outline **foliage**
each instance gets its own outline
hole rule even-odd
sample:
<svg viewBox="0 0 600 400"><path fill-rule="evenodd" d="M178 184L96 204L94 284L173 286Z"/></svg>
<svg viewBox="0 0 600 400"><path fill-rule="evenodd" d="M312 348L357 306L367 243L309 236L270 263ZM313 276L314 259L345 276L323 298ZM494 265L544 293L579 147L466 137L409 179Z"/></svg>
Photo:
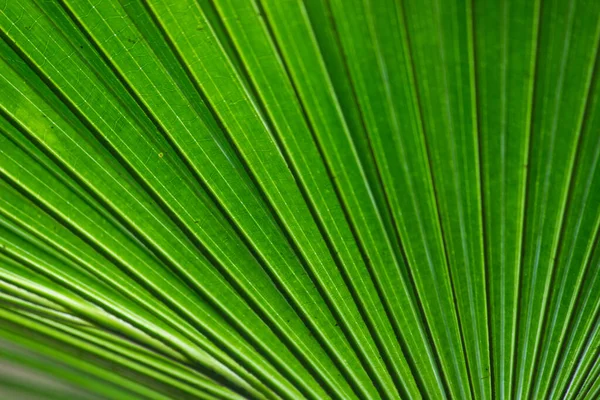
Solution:
<svg viewBox="0 0 600 400"><path fill-rule="evenodd" d="M0 11L0 393L4 398L223 399L256 398L596 399L600 397L600 85L597 78L600 31L600 2L595 0L97 0L5 0Z"/></svg>

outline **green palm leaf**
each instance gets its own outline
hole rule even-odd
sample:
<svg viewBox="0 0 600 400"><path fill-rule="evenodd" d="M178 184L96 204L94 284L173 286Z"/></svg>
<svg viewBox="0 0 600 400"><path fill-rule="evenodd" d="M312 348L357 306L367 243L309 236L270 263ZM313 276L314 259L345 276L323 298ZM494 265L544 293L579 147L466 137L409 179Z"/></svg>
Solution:
<svg viewBox="0 0 600 400"><path fill-rule="evenodd" d="M597 399L600 395L600 85L597 78L600 34L600 2L589 0L483 1L433 0L108 0L5 0L0 9L0 395L7 398L214 399L267 398L360 399Z"/></svg>

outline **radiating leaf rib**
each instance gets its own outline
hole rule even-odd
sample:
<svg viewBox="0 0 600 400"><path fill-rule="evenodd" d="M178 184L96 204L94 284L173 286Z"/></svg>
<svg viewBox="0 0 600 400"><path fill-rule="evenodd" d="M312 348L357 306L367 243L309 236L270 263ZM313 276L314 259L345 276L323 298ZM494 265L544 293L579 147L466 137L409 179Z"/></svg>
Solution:
<svg viewBox="0 0 600 400"><path fill-rule="evenodd" d="M592 387L590 387L590 390L582 394L581 399L593 399L598 398L599 395L600 397L600 379L597 377Z"/></svg>
<svg viewBox="0 0 600 400"><path fill-rule="evenodd" d="M585 268L586 272L583 279L583 284L577 300L577 305L578 311L570 322L568 328L567 339L561 348L557 364L555 365L547 393L547 397L551 398L560 396L571 378L579 359L582 355L582 350L586 348L586 341L600 318L600 301L598 301L598 295L600 292L600 276L597 272L600 267L600 253L598 243L600 236L596 236L595 240L594 251L591 258Z"/></svg>
<svg viewBox="0 0 600 400"><path fill-rule="evenodd" d="M362 131L365 121L356 121L356 114L365 115L369 124L368 128L374 132L378 132L377 121L381 122L372 113L378 109L377 103L385 96L377 95L367 98L365 88L369 88L373 81L373 70L378 70L378 66L371 66L364 61L369 59L368 54L368 40L365 48L358 48L353 41L349 41L349 47L346 61L338 48L340 41L337 27L331 23L328 9L320 2L307 2L307 8L310 16L313 20L313 25L320 45L328 50L323 52L335 87L337 92L347 94L339 98L346 114L350 116L349 120L353 137L358 148L375 197L379 208L378 212L383 221L388 238L378 240L385 246L373 248L366 248L364 252L380 251L388 246L387 251L391 249L399 249L393 244L397 240L396 231L389 219L388 212L388 207L392 205L382 192L377 183L381 181L381 173L386 174L385 180L391 187L390 180L396 178L398 174L389 174L386 163L382 163L379 167L375 166L370 156L373 150L369 140ZM411 359L414 376L420 380L419 374L425 375L425 386L429 396L437 396L446 391L443 380L437 369L436 356L432 354L428 343L420 339L428 336L428 332L413 322L399 324L397 317L398 309L406 309L404 305L397 308L392 305L383 297L385 307L392 307L392 311L387 310L396 316L392 319L396 333L400 337L404 335L409 347L404 352L410 356L410 349L413 353ZM354 65L364 65L362 72L363 77L352 87L349 79L344 80L344 76L349 73L348 67ZM358 99L363 98L363 104L364 110L353 110L358 106L351 100L355 95ZM394 155L394 145L377 147L378 153L391 151ZM427 353L428 366L423 365L420 359ZM355 31L362 36L365 30L351 31L341 32L348 35ZM364 26L365 22L355 21L351 26ZM417 161L424 151L417 146ZM404 259L403 255L394 250L396 258ZM415 334L408 334L408 328L416 329ZM396 166L389 171L402 170L402 166ZM404 203L396 209L406 209L408 204ZM402 52L392 50L392 54L396 55ZM395 163L395 156L391 156L391 163ZM370 230L378 234L371 224ZM385 255L379 260L384 260L390 255ZM377 145L378 140L376 135L373 139ZM407 154L412 155L411 151L404 153L403 158ZM389 278L384 278L382 282L388 282ZM376 260L380 255L370 257ZM393 205L398 205L395 199ZM393 43L400 43L399 39ZM391 287L397 286L392 283ZM420 364L417 368L415 363Z"/></svg>
<svg viewBox="0 0 600 400"><path fill-rule="evenodd" d="M327 72L327 91L334 91L328 96L334 96L336 102L344 119L343 123L347 126L344 130L348 130L367 181L380 213L389 232L393 232L391 225L389 213L381 185L381 180L373 158L373 153L365 131L365 124L357 101L356 92L350 79L348 67L341 48L338 33L333 24L331 12L328 2L304 1L302 13L310 20L310 27L314 36L313 40L317 42L319 52ZM304 74L299 74L297 86L299 83ZM283 52L286 46L281 46ZM319 135L318 129L314 134ZM322 146L325 152L326 147ZM359 240L358 245L362 245ZM363 251L368 251L367 247ZM360 230L357 234L361 234Z"/></svg>
<svg viewBox="0 0 600 400"><path fill-rule="evenodd" d="M490 305L492 378L493 385L492 390L497 399L508 398L512 392L515 337L515 329L521 256L529 141L531 126L532 101L535 79L540 3L536 2L507 1L502 3L474 2L474 34L477 81L478 127L480 140L483 210Z"/></svg>
<svg viewBox="0 0 600 400"><path fill-rule="evenodd" d="M598 398L599 395L600 397L600 379L598 378L597 378L593 386L589 392L585 393L585 397L582 397L582 399L593 399Z"/></svg>
<svg viewBox="0 0 600 400"><path fill-rule="evenodd" d="M416 81L423 120L423 129L429 154L445 252L452 282L467 370L469 374L469 385L464 385L465 397L485 398L490 396L490 373L486 273L483 250L481 213L482 209L478 149L478 125L476 116L472 5L433 1L425 8L407 1L406 17L412 50ZM431 30L431 35L426 36L417 34L422 29Z"/></svg>
<svg viewBox="0 0 600 400"><path fill-rule="evenodd" d="M579 390L573 393L576 393L575 398L587 398L594 389L594 385L600 376L600 352L597 352L596 357L593 363L591 368L588 373L581 385ZM594 397L588 397L593 399Z"/></svg>
<svg viewBox="0 0 600 400"><path fill-rule="evenodd" d="M600 341L599 337L600 329L600 319L597 318L593 327L590 331L586 341L579 352L577 361L572 367L565 387L560 395L562 398L575 397L579 395L587 380L594 371L595 368L600 360Z"/></svg>
<svg viewBox="0 0 600 400"><path fill-rule="evenodd" d="M390 23L390 17L395 26L402 27L401 10L397 9L391 13L384 7L367 9L362 13L352 14L343 14L347 9L336 3L332 5L342 43L347 46L345 55L351 68L358 99L362 102L362 110L383 178L388 196L402 239L412 247L405 247L409 263L416 263L415 257L423 257L424 264L433 267L433 257L443 257L443 254L432 252L428 235L436 235L436 220L430 184L426 153L414 102L411 106L410 101L415 99L414 91L407 90L412 85L404 85L400 82L412 83L410 57L393 64L383 64L383 55L370 66L365 61L370 59L361 55L360 51L368 51L370 45L382 39L376 37L363 35L365 39L364 44L358 41L343 41L350 37L354 26L366 26L363 32L376 35L375 26L383 26ZM434 278L439 272L424 267L414 276L420 291L420 298L430 319L433 336L436 341L449 339L442 332L450 332L453 328L442 320L433 317L433 312L442 317L439 300L445 298L452 301L448 292L447 278ZM401 116L412 124L413 131L409 134L400 134L399 116L395 114L397 110L404 110L409 114ZM384 47L378 48L384 55L395 57L408 52L405 37L403 46L398 49ZM428 194L430 201L423 210L423 204L416 203L416 196L423 191ZM379 10L379 14L374 14L385 22L375 25L375 21L365 20L360 16L370 15L373 10ZM377 85L369 84L373 79L373 71L380 71L381 80ZM409 196L398 197L397 189L405 186L408 190ZM386 257L402 261L402 255L396 251ZM409 164L425 174L412 173L406 168ZM396 108L389 98L395 93L394 99L399 102L403 100ZM436 290L428 293L425 285L436 285ZM403 38L399 36L393 43L403 45ZM421 218L427 210L434 219ZM386 110L387 114L376 114L374 110ZM435 356L429 356L429 363L435 363ZM451 351L452 346L443 346L445 351ZM410 157L412 162L401 163ZM402 272L405 277L407 272L402 268ZM448 366L443 357L441 362ZM410 230L407 226L418 227ZM426 337L426 333L421 333L421 337ZM357 48L358 43L365 47ZM453 309L451 304L446 310ZM407 287L408 294L412 289ZM356 3L353 8L360 7ZM393 69L394 73L387 71Z"/></svg>
<svg viewBox="0 0 600 400"><path fill-rule="evenodd" d="M600 15L600 7L584 2L550 2L542 6L542 18L544 22L541 26L539 52L540 56L532 128L530 170L527 199L525 241L520 293L515 395L528 397L533 388L532 377L537 359L542 332L547 316L548 299L554 275L559 240L565 231L565 216L570 183L592 78L600 34L600 26L597 22ZM579 73L570 72L575 64Z"/></svg>
<svg viewBox="0 0 600 400"><path fill-rule="evenodd" d="M235 2L221 5L220 10L245 63L249 76L253 77L255 86L285 148L296 172L303 182L308 196L313 198L314 212L323 223L324 236L334 248L338 263L344 270L348 283L354 290L354 297L366 318L377 309L377 303L373 303L372 296L376 296L368 272L362 264L357 262L361 257L358 248L352 245L354 239L350 230L344 223L345 214L338 204L328 176L340 185L345 185L346 198L354 202L354 209L361 203L370 202L369 188L359 187L360 195L354 187L349 187L350 182L364 182L354 148L347 133L346 140L341 142L332 136L332 131L348 129L341 118L339 107L335 99L330 97L331 93L316 92L315 88L327 87L329 83L323 69L311 72L305 71L308 65L320 65L314 48L307 48L299 43L272 43L268 35L277 34L277 30L285 27L272 25L270 21L282 20L283 15L303 16L298 4L257 4L247 12L240 11ZM285 26L294 27L300 31L281 31L278 38L310 37L311 33L305 21L300 20ZM238 29L238 24L230 23L240 17L244 25L255 27L252 35ZM269 56L274 51L276 55L272 58L284 57L283 64L277 63L267 64L259 61ZM311 76L313 81L288 81L296 74ZM320 166L322 155L334 160L334 166ZM299 105L294 99L297 92L305 103ZM254 52L247 52L249 40L253 43ZM402 360L396 348L394 359ZM383 373L375 370L375 381ZM362 300L370 303L368 308L360 304ZM289 53L282 54L280 49L290 49ZM278 90L259 90L270 86ZM316 136L324 133L329 137L321 138ZM416 387L409 392L414 398ZM390 391L383 380L384 390ZM394 396L395 389L391 389L391 395ZM266 23L261 25L261 16ZM371 238L370 247L375 244ZM256 43L266 43L260 47ZM353 179L347 174L355 174ZM408 372L405 365L404 374ZM272 17L268 21L263 18Z"/></svg>
<svg viewBox="0 0 600 400"><path fill-rule="evenodd" d="M187 63L194 66L196 70L191 71L206 95L236 144L254 173L257 180L286 229L294 240L301 257L305 258L307 267L320 287L326 286L337 289L324 293L334 305L332 310L350 320L340 320L340 323L356 324L356 312L349 308L353 303L341 300L342 296L349 296L333 262L324 242L317 239L319 236L316 225L309 223L313 219L309 215L299 220L298 213L308 213L305 203L297 202L302 199L298 192L291 196L297 189L295 184L287 186L282 183L294 179L283 163L277 168L275 160L267 166L258 157L254 142L248 142L248 135L241 136L243 127L254 135L267 134L260 144L261 151L268 150L274 143L266 128L264 120L260 119L256 107L246 95L243 86L227 86L234 92L230 92L228 102L236 103L236 113L232 114L232 108L222 100L223 88L217 89L213 80L216 74L197 74L203 68L212 67L202 63L191 44L200 38L190 34L184 40L177 36L171 38L181 55ZM179 36L179 29L186 31L187 27L194 26L192 22L182 25L183 21L172 22L176 11L159 8L156 12L159 18L165 19L163 25L168 35L173 28ZM350 359L340 363L346 374L352 375L361 374L362 368L347 368L346 366ZM335 279L340 283L332 284L324 284L330 279ZM360 331L355 328L350 335L361 335ZM283 201L283 189L290 192ZM202 22L202 15L198 14L195 18ZM279 186L272 186L275 181L281 182ZM234 97L234 93L239 93L239 101ZM226 59L224 68L230 68ZM241 120L237 115L243 115L248 114ZM188 10L189 19L194 17ZM331 265L325 269L325 262ZM281 163L286 162L281 158ZM310 236L311 242L307 241Z"/></svg>
<svg viewBox="0 0 600 400"><path fill-rule="evenodd" d="M333 86L317 42L304 7L296 2L282 3L263 2L259 7L264 7L265 15L268 19L268 25L277 39L277 47L284 59L285 68L292 79L293 87L302 102L301 106L317 144L321 156L325 159L328 172L336 186L335 188L361 253L375 282L375 287L370 283L371 279L361 265L357 271L355 263L341 252L341 263L350 267L348 271L349 276L366 276L356 287L356 297L367 302L369 311L364 311L367 315L375 310L383 315L390 309L378 310L378 305L371 300L381 301L375 290L379 286L378 277L379 273L374 273L372 263L381 258L374 252L389 251L385 246L386 241L382 218L359 156L340 103ZM407 365L401 365L394 374L399 374L395 379L400 382L410 379L407 383L400 383L400 387L410 387L412 378ZM382 355L400 361L397 354L401 351L394 342L386 337L386 348L382 349ZM338 243L337 236L347 237L333 231L329 236L334 243ZM285 15L297 16L293 23L283 23ZM385 319L377 321L377 328L382 329L381 324L390 324ZM414 398L416 388L412 387L407 394ZM367 293L362 287L364 281L367 285ZM302 40L292 40L292 38L305 38ZM303 78L310 75L311 80ZM378 334L370 330L374 336ZM380 249L382 244L385 250Z"/></svg>
<svg viewBox="0 0 600 400"><path fill-rule="evenodd" d="M570 185L565 220L565 224L554 265L553 290L554 295L549 298L548 318L544 331L543 341L539 343L541 353L538 360L538 369L534 378L535 384L532 394L534 398L544 396L547 392L551 374L554 369L571 323L580 311L577 302L581 297L584 277L595 269L590 262L600 234L600 191L594 190L600 183L600 134L600 121L596 116L600 110L600 85L595 77L590 89L581 131L581 137L577 152L572 180ZM597 53L594 76L598 73L600 67L597 61Z"/></svg>

